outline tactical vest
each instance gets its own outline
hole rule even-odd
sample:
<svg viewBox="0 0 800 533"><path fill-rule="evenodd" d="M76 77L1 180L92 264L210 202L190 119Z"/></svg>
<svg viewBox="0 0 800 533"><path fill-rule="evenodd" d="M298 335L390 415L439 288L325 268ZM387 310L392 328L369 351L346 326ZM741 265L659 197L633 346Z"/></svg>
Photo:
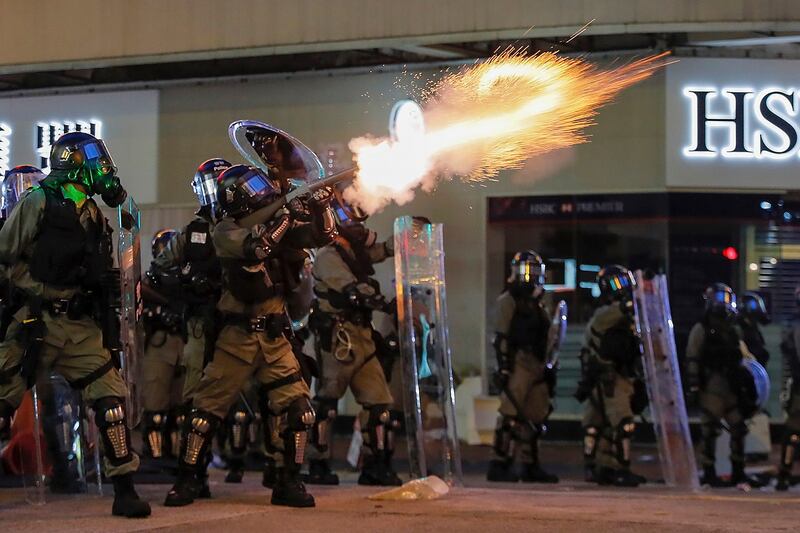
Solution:
<svg viewBox="0 0 800 533"><path fill-rule="evenodd" d="M262 262L255 262L251 260L225 259L222 263L226 271L226 287L236 299L246 304L254 304L261 303L273 297L285 295L299 285L300 277L300 270L303 266L307 257L302 250L286 250L276 256Z"/></svg>
<svg viewBox="0 0 800 533"><path fill-rule="evenodd" d="M735 329L732 325L723 325L719 327L713 327L706 321L703 322L705 337L701 361L703 365L714 370L728 370L741 363L742 357L739 341L739 336Z"/></svg>
<svg viewBox="0 0 800 533"><path fill-rule="evenodd" d="M34 280L58 287L98 287L103 274L112 266L110 235L106 231L106 227L92 220L86 229L82 225L75 204L72 200L64 197L61 188L42 187L46 198L44 213L40 223L33 252L29 264L30 274Z"/></svg>
<svg viewBox="0 0 800 533"><path fill-rule="evenodd" d="M533 353L537 358L543 358L546 352L549 324L545 314L538 301L531 298L515 298L515 311L510 324L508 335L509 345L515 349Z"/></svg>
<svg viewBox="0 0 800 533"><path fill-rule="evenodd" d="M181 266L184 275L190 277L197 275L205 276L214 281L219 281L221 270L214 248L209 223L201 219L195 219L186 226L185 231L184 260Z"/></svg>

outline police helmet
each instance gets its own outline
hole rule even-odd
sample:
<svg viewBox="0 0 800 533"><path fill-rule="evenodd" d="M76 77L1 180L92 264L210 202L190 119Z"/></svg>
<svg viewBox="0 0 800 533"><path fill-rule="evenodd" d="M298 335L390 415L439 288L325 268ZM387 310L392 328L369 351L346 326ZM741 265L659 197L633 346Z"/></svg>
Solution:
<svg viewBox="0 0 800 533"><path fill-rule="evenodd" d="M177 234L176 230L170 228L166 228L157 232L154 236L151 242L152 256L154 259L162 252L173 237Z"/></svg>
<svg viewBox="0 0 800 533"><path fill-rule="evenodd" d="M231 167L231 163L221 158L211 158L199 165L192 180L192 188L197 197L200 207L208 206L215 207L218 201L217 192L217 182L218 178L222 172Z"/></svg>
<svg viewBox="0 0 800 533"><path fill-rule="evenodd" d="M739 310L743 316L747 317L756 322L763 324L767 324L771 321L764 301L759 293L752 291L746 291L742 293Z"/></svg>
<svg viewBox="0 0 800 533"><path fill-rule="evenodd" d="M705 305L707 313L719 315L731 316L736 314L738 310L736 293L729 286L723 283L714 283L705 289L704 294Z"/></svg>
<svg viewBox="0 0 800 533"><path fill-rule="evenodd" d="M538 253L532 250L516 252L510 263L510 275L508 279L509 283L524 286L536 287L544 285L546 266L544 261Z"/></svg>
<svg viewBox="0 0 800 533"><path fill-rule="evenodd" d="M344 195L344 190L338 186L333 188L333 197L331 200L331 206L337 223L340 227L344 227L365 222L369 215L358 206L353 204L345 200Z"/></svg>
<svg viewBox="0 0 800 533"><path fill-rule="evenodd" d="M103 141L88 133L82 132L70 132L62 135L52 144L50 156L50 170L66 171L71 181L82 183L91 189L95 183L100 182L109 177L116 175L117 169L110 154Z"/></svg>
<svg viewBox="0 0 800 533"><path fill-rule="evenodd" d="M219 175L217 185L217 197L223 214L236 218L244 216L264 206L280 197L281 191L280 183L273 179L262 170L251 166L238 164L230 167Z"/></svg>
<svg viewBox="0 0 800 533"><path fill-rule="evenodd" d="M27 190L37 185L45 178L45 174L39 168L29 165L21 165L6 171L2 185L2 197L0 200L0 208L3 218L7 218L13 208L19 201L23 193Z"/></svg>
<svg viewBox="0 0 800 533"><path fill-rule="evenodd" d="M636 287L636 282L632 272L625 267L617 264L604 266L597 274L596 279L602 297L608 300L621 301L632 300L633 296L633 292Z"/></svg>

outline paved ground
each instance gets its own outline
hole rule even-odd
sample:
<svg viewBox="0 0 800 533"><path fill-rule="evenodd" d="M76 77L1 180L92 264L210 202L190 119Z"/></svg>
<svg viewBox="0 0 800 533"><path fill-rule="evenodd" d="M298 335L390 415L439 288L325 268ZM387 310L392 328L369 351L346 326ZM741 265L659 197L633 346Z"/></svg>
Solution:
<svg viewBox="0 0 800 533"><path fill-rule="evenodd" d="M153 504L153 516L146 520L127 520L110 517L110 496L52 497L45 506L33 506L24 502L24 492L19 489L0 490L0 531L65 531L98 532L160 529L170 531L217 531L221 533L243 533L249 531L317 531L334 532L456 531L460 532L569 531L599 533L607 531L655 532L662 531L797 531L800 518L800 486L787 493L776 493L771 488L747 492L729 489L687 494L671 491L654 482L638 489L603 489L579 481L579 463L564 460L565 455L573 458L578 448L574 445L548 444L542 452L546 462L562 458L557 470L565 479L560 485L546 487L515 484L487 485L480 471L486 466L470 459L465 462L467 488L455 489L443 499L427 502L374 502L366 498L377 490L355 486L355 473L342 473L344 484L339 487L313 487L318 504L314 510L297 510L269 506L269 492L261 487L258 472L248 473L242 485L225 485L221 471L212 471L212 498L178 510L161 506L168 485L142 485L139 492ZM639 449L637 470L653 478L658 470L647 449Z"/></svg>

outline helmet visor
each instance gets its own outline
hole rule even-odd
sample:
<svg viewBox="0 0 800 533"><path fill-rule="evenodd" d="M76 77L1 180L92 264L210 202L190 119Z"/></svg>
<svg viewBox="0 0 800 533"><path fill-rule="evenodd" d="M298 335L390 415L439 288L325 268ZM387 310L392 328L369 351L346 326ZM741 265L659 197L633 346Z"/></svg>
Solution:
<svg viewBox="0 0 800 533"><path fill-rule="evenodd" d="M116 175L117 169L110 154L102 140L98 139L88 141L78 147L84 158L84 165L91 169L95 176L104 177Z"/></svg>
<svg viewBox="0 0 800 533"><path fill-rule="evenodd" d="M717 289L712 292L709 298L711 302L712 308L720 309L724 309L729 312L735 313L737 310L737 301L736 296L733 292L725 290Z"/></svg>
<svg viewBox="0 0 800 533"><path fill-rule="evenodd" d="M201 206L215 205L217 202L217 176L214 172L209 172L193 178L192 185L193 190L196 195Z"/></svg>
<svg viewBox="0 0 800 533"><path fill-rule="evenodd" d="M24 171L19 171L12 169L7 171L2 186L2 210L6 216L19 201L23 193L27 190L39 184L45 178L45 174L38 170Z"/></svg>

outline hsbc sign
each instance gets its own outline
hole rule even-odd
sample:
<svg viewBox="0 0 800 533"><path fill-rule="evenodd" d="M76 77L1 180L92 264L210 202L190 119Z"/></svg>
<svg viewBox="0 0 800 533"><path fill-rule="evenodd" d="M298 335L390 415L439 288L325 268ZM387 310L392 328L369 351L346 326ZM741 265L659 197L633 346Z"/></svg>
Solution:
<svg viewBox="0 0 800 533"><path fill-rule="evenodd" d="M667 67L665 88L666 98L665 182L668 187L779 189L800 189L800 79L796 74L800 69L800 60L687 58Z"/></svg>
<svg viewBox="0 0 800 533"><path fill-rule="evenodd" d="M683 90L683 94L692 110L689 130L691 138L682 153L687 157L766 158L779 158L798 157L798 131L797 114L799 93L793 89L782 89L771 87L761 90L738 88L688 87ZM711 133L715 128L723 134L716 136L724 142L716 147L711 140ZM711 111L713 104L717 104L715 113Z"/></svg>

